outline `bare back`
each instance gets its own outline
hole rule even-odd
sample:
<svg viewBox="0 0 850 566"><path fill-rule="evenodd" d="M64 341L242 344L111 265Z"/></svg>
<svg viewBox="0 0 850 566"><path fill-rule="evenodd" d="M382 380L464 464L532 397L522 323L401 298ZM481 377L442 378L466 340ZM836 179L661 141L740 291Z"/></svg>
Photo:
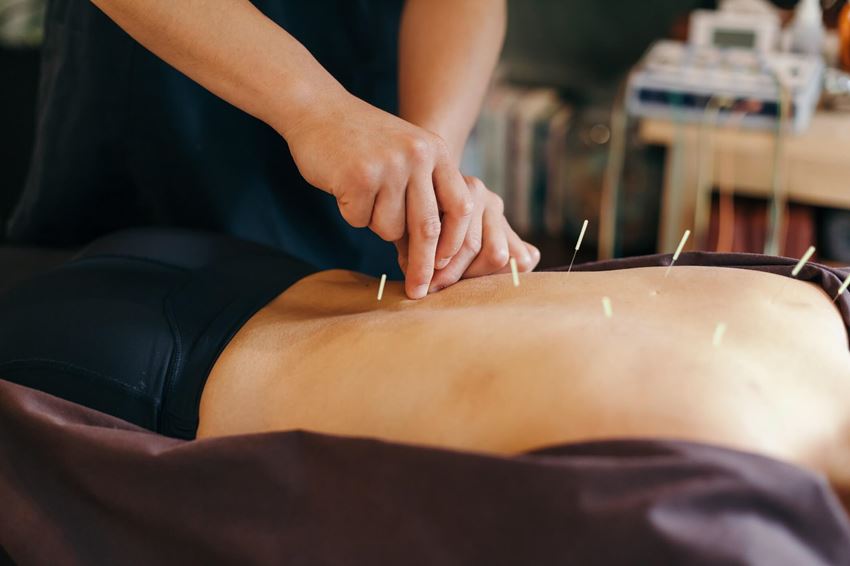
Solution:
<svg viewBox="0 0 850 566"><path fill-rule="evenodd" d="M699 441L757 452L826 471L846 467L850 426L850 359L845 328L829 298L817 287L773 275L736 269L679 267L665 280L663 267L594 273L536 273L522 276L522 286L514 288L508 275L467 280L421 301L407 301L399 284L389 283L382 302L376 302L377 280L345 271L322 272L300 281L252 318L228 346L211 372L201 403L200 437L274 430L303 429L334 434L377 437L388 440L508 454L564 442L617 438L657 437ZM712 343L718 322L728 325L719 348ZM610 296L613 317L603 315L602 296Z"/></svg>

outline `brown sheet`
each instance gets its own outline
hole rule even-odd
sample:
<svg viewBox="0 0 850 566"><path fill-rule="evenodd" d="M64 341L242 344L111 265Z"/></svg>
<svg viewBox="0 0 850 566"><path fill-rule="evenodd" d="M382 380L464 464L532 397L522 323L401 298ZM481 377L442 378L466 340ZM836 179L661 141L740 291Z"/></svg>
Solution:
<svg viewBox="0 0 850 566"><path fill-rule="evenodd" d="M850 565L850 523L822 477L760 456L705 445L663 440L601 442L565 445L512 459L300 432L283 432L196 441L170 439L63 400L0 380L0 543L11 558L22 564L174 564L193 563L323 564L475 564L681 564ZM793 260L735 256L726 258L749 268L790 271ZM800 277L819 281L828 291L841 272L811 267ZM679 261L717 265L721 258L688 254ZM639 260L581 267L591 269L648 265ZM846 322L850 321L850 300L843 298L840 307ZM643 262L663 262L665 258L644 258Z"/></svg>

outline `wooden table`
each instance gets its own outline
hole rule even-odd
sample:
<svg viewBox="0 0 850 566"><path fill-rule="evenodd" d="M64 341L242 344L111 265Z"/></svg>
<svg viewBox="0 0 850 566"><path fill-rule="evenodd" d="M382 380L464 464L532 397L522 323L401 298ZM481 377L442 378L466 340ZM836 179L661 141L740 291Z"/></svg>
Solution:
<svg viewBox="0 0 850 566"><path fill-rule="evenodd" d="M850 113L818 112L807 130L800 134L789 133L784 136L778 168L774 170L775 132L728 127L708 128L695 124L677 124L671 121L648 119L641 122L638 135L647 144L667 146L667 152L658 241L658 252L668 252L674 250L685 229L693 229L695 246L703 246L707 239L706 197L717 184L733 186L736 194L771 198L776 170L779 175L779 184L788 200L803 204L850 209Z"/></svg>

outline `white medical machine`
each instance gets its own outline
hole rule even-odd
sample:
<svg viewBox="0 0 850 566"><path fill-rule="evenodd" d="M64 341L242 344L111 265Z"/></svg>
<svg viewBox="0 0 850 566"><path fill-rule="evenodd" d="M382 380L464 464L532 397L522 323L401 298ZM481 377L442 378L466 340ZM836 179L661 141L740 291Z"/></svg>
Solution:
<svg viewBox="0 0 850 566"><path fill-rule="evenodd" d="M643 117L674 118L695 122L704 121L708 108L715 107L721 118L736 113L742 116L741 123L744 127L775 128L781 112L786 116L789 129L803 131L808 125L820 98L824 65L821 57L778 52L780 24L775 14L751 14L698 10L692 14L689 42L662 41L653 45L630 77L627 92L627 107L630 114ZM782 101L790 107L782 109Z"/></svg>

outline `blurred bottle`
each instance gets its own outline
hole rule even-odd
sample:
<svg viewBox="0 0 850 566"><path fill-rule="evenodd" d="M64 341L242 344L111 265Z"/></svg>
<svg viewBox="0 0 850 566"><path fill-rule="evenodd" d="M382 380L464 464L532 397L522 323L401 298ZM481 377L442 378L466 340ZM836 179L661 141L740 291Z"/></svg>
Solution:
<svg viewBox="0 0 850 566"><path fill-rule="evenodd" d="M842 66L845 70L850 71L850 2L848 2L841 11L838 21L838 28L840 40L840 59Z"/></svg>
<svg viewBox="0 0 850 566"><path fill-rule="evenodd" d="M825 30L823 23L823 13L819 0L801 0L796 7L794 19L791 25L791 47L794 52L812 55L822 55Z"/></svg>

